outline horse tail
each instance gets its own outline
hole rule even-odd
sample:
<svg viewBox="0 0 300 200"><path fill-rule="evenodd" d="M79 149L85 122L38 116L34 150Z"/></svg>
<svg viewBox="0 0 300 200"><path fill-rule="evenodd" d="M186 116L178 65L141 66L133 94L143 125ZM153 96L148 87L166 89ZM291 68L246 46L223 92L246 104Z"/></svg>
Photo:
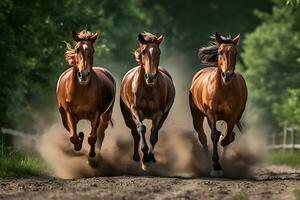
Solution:
<svg viewBox="0 0 300 200"><path fill-rule="evenodd" d="M240 121L239 120L236 124L238 128L241 133L243 132L243 127Z"/></svg>

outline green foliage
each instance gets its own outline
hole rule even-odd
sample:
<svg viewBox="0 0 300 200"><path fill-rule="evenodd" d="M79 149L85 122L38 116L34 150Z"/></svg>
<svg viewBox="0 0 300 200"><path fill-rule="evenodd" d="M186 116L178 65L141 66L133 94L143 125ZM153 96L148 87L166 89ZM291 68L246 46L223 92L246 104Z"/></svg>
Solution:
<svg viewBox="0 0 300 200"><path fill-rule="evenodd" d="M89 1L77 0L57 0L49 1L37 0L33 1L25 0L1 0L0 5L0 38L0 57L1 63L0 78L0 126L5 126L21 129L26 132L36 132L43 123L51 121L53 117L52 113L56 103L55 89L57 80L60 74L68 67L63 55L65 48L63 41L72 42L71 30L79 31L84 28L94 31L100 31L101 35L96 46L95 64L109 68L115 74L121 75L136 64L132 54L137 45L136 37L139 32L148 31L158 34L165 33L166 37L165 49L173 48L186 55L190 63L187 63L187 70L197 70L192 66L200 66L196 53L198 48L208 42L208 36L216 31L226 34L234 34L253 30L258 21L253 15L253 9L258 8L264 10L268 9L269 3L260 1L246 1L242 4L237 0L233 0L229 3L225 3L221 0L187 2L166 0L162 1L157 0L151 1L129 0L124 1L112 0ZM166 56L169 51L165 50L162 55ZM239 17L234 17L238 11Z"/></svg>
<svg viewBox="0 0 300 200"><path fill-rule="evenodd" d="M100 31L101 35L96 46L96 57L106 57L106 61L117 57L119 63L128 63L127 60L131 60L135 62L130 53L136 44L135 38L142 27L148 26L149 22L142 13L144 12L138 8L139 2L135 0L122 1L112 0L93 1L73 0L61 0L47 1L39 0L35 1L23 0L5 0L0 2L0 20L1 26L0 35L2 39L0 42L0 57L1 61L0 80L1 87L0 96L0 126L6 126L20 128L28 132L34 131L42 122L51 120L53 116L45 113L51 113L56 102L55 92L56 82L60 74L68 67L63 57L65 46L63 41L71 41L71 30L79 31L85 27L93 31ZM99 60L95 59L95 64L100 65ZM33 127L31 122L35 122Z"/></svg>
<svg viewBox="0 0 300 200"><path fill-rule="evenodd" d="M296 89L300 87L299 77L300 73L299 53L300 47L300 28L299 19L300 17L299 6L287 6L280 1L274 1L275 4L272 10L272 13L256 12L256 15L261 19L262 23L253 33L248 34L244 42L244 47L245 51L241 54L244 62L244 69L249 90L249 96L252 104L263 109L265 114L264 121L266 118L272 122L274 126L279 123L280 125L293 124L296 119L289 115L286 109L283 113L281 108L290 109L295 109L288 100L288 98L295 98L291 89Z"/></svg>
<svg viewBox="0 0 300 200"><path fill-rule="evenodd" d="M287 0L286 3L288 5L295 5L300 4L300 0Z"/></svg>
<svg viewBox="0 0 300 200"><path fill-rule="evenodd" d="M282 104L275 103L274 110L275 115L278 116L279 121L281 126L290 127L294 127L300 130L300 88L296 89L288 89L287 92L286 98L283 102Z"/></svg>

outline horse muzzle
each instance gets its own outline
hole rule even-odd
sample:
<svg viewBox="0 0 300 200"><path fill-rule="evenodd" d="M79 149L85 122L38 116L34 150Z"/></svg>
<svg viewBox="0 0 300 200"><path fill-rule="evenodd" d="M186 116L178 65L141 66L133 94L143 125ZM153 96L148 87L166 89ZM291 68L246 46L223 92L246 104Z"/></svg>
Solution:
<svg viewBox="0 0 300 200"><path fill-rule="evenodd" d="M77 76L78 80L81 85L87 85L90 79L91 74L90 71L86 70L82 70L84 71L79 71L77 72Z"/></svg>
<svg viewBox="0 0 300 200"><path fill-rule="evenodd" d="M156 83L158 75L157 73L146 73L144 76L145 81L147 85L152 86Z"/></svg>
<svg viewBox="0 0 300 200"><path fill-rule="evenodd" d="M229 83L232 79L234 75L234 72L230 71L225 71L227 72L222 72L221 75L223 80L225 84Z"/></svg>

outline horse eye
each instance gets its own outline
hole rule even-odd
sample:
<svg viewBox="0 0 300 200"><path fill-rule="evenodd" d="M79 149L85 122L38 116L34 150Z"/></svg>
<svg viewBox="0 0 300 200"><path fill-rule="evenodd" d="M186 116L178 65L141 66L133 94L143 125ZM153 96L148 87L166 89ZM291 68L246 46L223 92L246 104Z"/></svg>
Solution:
<svg viewBox="0 0 300 200"><path fill-rule="evenodd" d="M78 53L79 51L79 49L77 47L75 50L75 53Z"/></svg>

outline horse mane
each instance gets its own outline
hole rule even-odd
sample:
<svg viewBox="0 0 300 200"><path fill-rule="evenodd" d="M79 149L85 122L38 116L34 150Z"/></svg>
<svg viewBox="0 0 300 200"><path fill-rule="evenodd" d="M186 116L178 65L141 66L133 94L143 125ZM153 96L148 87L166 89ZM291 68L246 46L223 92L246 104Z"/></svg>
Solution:
<svg viewBox="0 0 300 200"><path fill-rule="evenodd" d="M146 43L146 44L155 42L157 40L157 36L151 33L147 32L140 33L143 35L143 36ZM142 45L140 45L139 48L136 49L134 53L136 61L141 65L141 59L142 49Z"/></svg>
<svg viewBox="0 0 300 200"><path fill-rule="evenodd" d="M75 51L71 44L70 44L66 42L65 41L66 46L66 50L64 55L65 57L65 59L69 65L70 66L74 66L75 64Z"/></svg>
<svg viewBox="0 0 300 200"><path fill-rule="evenodd" d="M220 44L216 42L216 37L214 33L213 35L209 37L213 40L209 42L208 46L203 47L199 49L198 54L198 55L200 58L202 65L207 67L212 66L217 66L218 56L218 49L220 45ZM231 36L225 37L226 36L221 36L222 40L222 43L233 43Z"/></svg>
<svg viewBox="0 0 300 200"><path fill-rule="evenodd" d="M65 57L65 59L70 66L74 66L75 62L75 51L71 44L66 42L65 41L66 47L66 51L64 55ZM82 31L78 33L78 37L80 41L87 41L91 39L93 35L94 34L90 32L85 29L82 30Z"/></svg>

